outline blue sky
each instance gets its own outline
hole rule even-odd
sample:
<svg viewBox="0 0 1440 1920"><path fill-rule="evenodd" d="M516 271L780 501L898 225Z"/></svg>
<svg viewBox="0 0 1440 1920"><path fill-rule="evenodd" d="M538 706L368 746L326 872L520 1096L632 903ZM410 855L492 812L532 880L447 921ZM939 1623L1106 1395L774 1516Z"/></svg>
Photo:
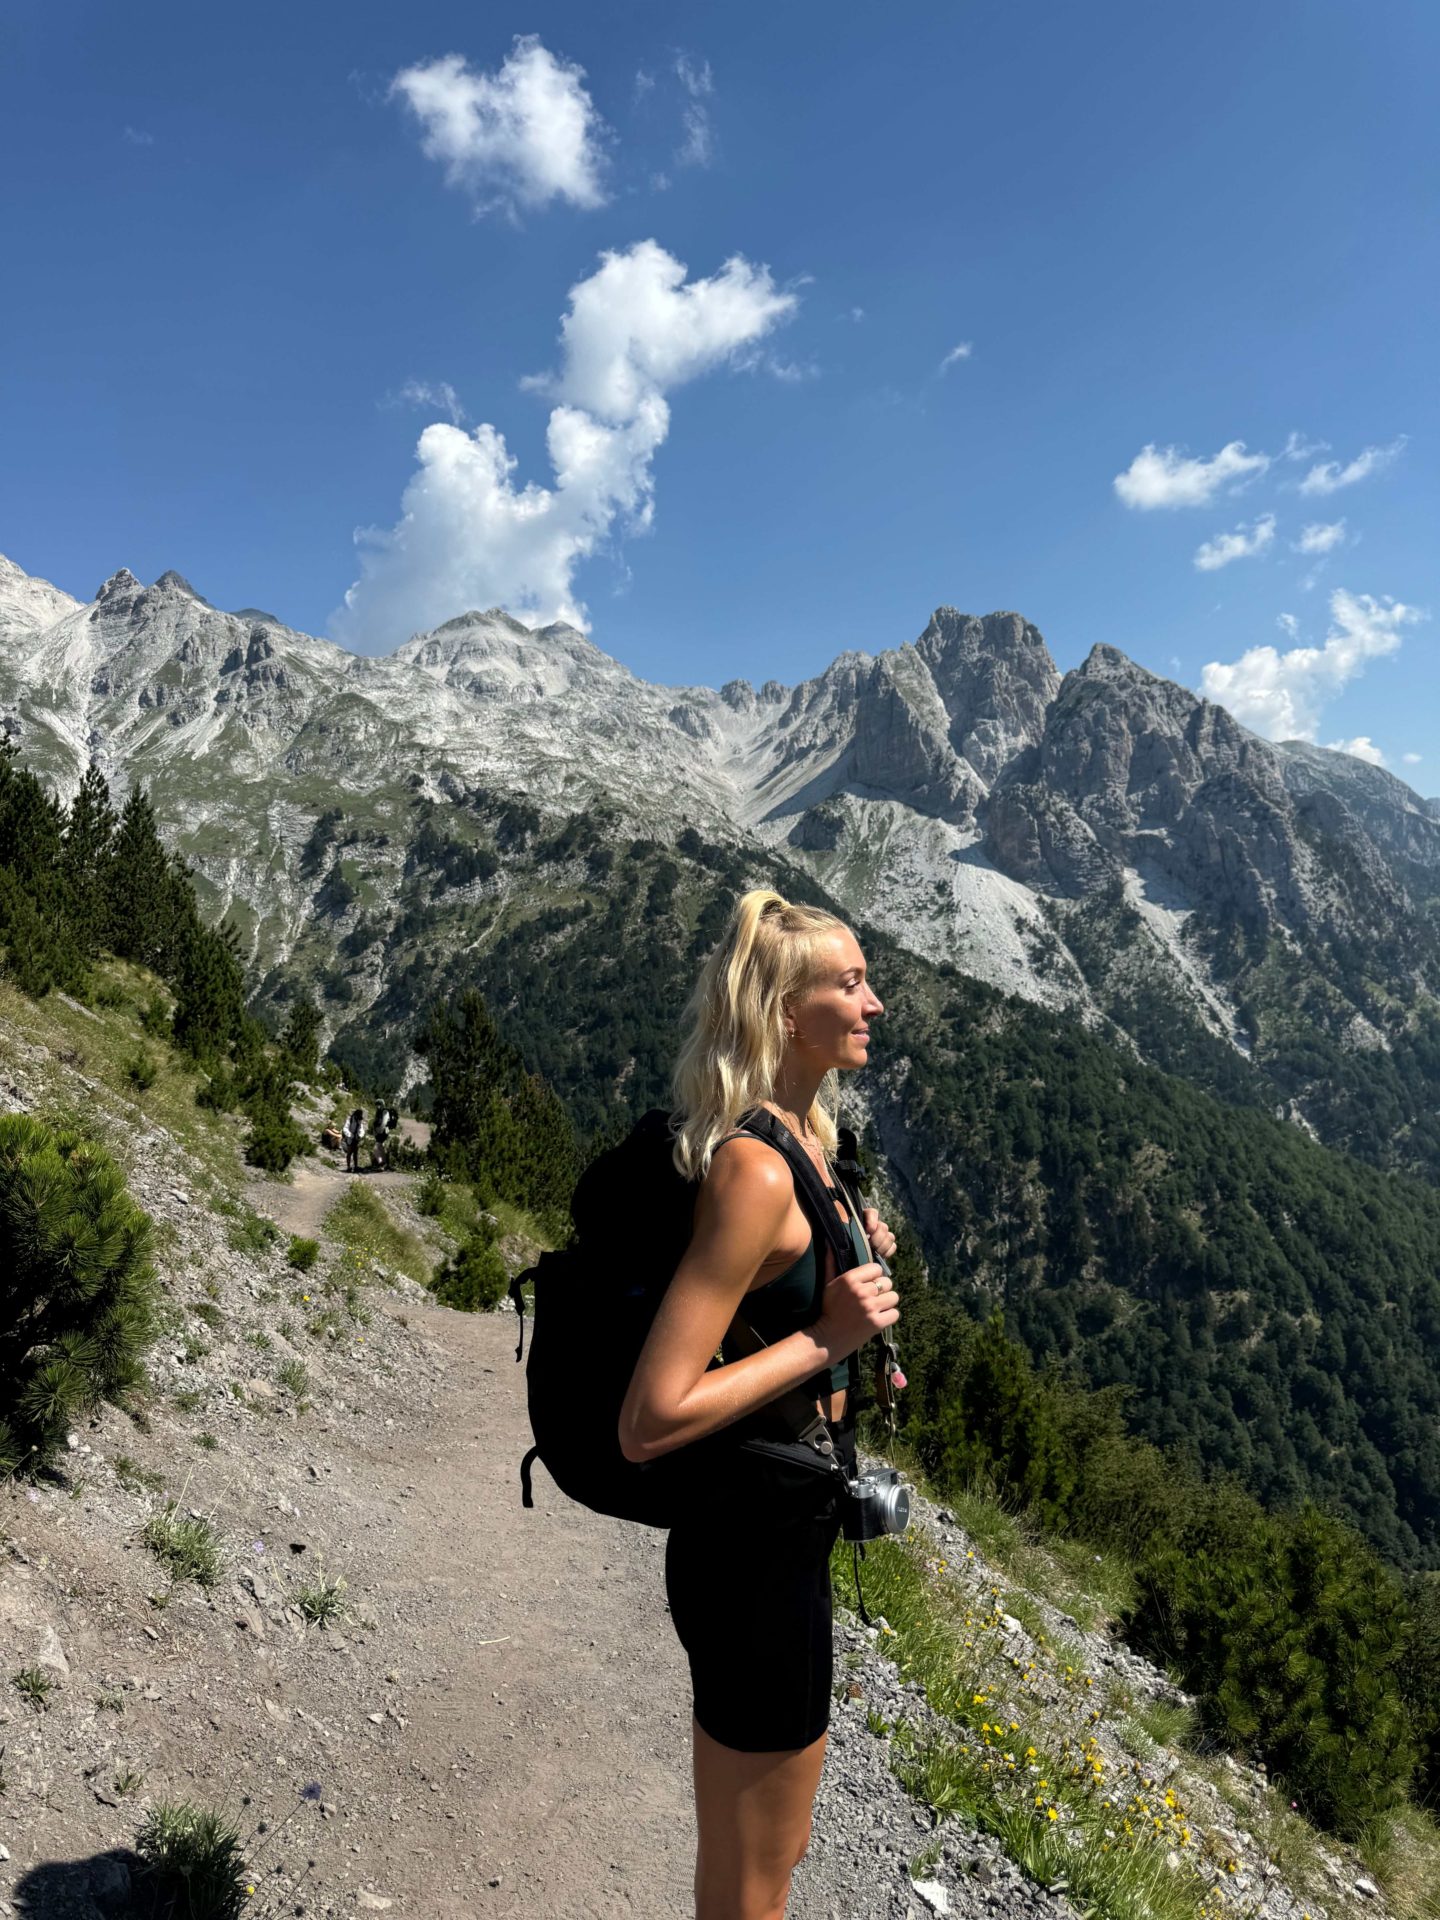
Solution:
<svg viewBox="0 0 1440 1920"><path fill-rule="evenodd" d="M377 651L471 603L583 616L598 643L652 680L799 679L851 645L873 650L916 636L935 604L1018 609L1040 626L1063 669L1101 640L1229 705L1261 732L1359 743L1424 792L1440 794L1440 589L1435 100L1440 12L1415 0L1182 4L854 6L534 5L522 12L433 3L225 8L21 2L7 10L0 107L6 283L0 377L0 552L84 596L122 563L146 579L173 565L220 606L262 605L295 625Z"/></svg>

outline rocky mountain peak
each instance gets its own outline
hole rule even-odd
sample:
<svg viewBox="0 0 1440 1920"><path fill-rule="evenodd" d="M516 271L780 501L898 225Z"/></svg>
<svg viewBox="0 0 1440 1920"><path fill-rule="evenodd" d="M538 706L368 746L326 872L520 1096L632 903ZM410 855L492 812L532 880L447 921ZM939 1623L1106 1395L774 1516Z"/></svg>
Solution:
<svg viewBox="0 0 1440 1920"><path fill-rule="evenodd" d="M141 583L127 567L122 567L102 584L95 597L96 603L101 604L118 597L143 591Z"/></svg>
<svg viewBox="0 0 1440 1920"><path fill-rule="evenodd" d="M940 606L912 650L924 662L946 714L949 745L987 788L1022 750L1037 743L1044 728L1046 713L1060 685L1060 675L1038 630L1016 613L1002 611L979 617Z"/></svg>
<svg viewBox="0 0 1440 1920"><path fill-rule="evenodd" d="M177 571L170 569L160 575L153 584L152 591L157 591L182 595L197 601L202 605L209 606L213 604L197 591L186 578Z"/></svg>
<svg viewBox="0 0 1440 1920"><path fill-rule="evenodd" d="M1158 680L1159 676L1154 675L1139 665L1117 648L1106 643L1095 643L1084 661L1075 671L1088 679L1133 679Z"/></svg>

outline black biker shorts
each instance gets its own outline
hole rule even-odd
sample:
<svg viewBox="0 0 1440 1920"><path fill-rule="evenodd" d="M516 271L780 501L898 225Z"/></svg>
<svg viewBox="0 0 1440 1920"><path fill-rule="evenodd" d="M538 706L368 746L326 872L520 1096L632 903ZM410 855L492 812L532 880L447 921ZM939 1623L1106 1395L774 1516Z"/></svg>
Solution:
<svg viewBox="0 0 1440 1920"><path fill-rule="evenodd" d="M761 1491L752 1483L734 1501L706 1502L706 1509L670 1528L665 1561L666 1592L674 1625L690 1664L694 1717L704 1732L721 1745L744 1752L794 1751L809 1746L828 1730L833 1688L833 1623L830 1552L842 1526L836 1492L811 1475L811 1486ZM853 1460L853 1443L842 1433L841 1456Z"/></svg>

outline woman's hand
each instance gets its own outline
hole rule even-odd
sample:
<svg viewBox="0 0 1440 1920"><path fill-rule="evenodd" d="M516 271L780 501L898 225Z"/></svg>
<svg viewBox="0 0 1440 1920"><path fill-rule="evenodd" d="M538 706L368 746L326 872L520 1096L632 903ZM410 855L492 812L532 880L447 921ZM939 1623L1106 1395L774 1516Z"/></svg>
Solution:
<svg viewBox="0 0 1440 1920"><path fill-rule="evenodd" d="M898 1295L889 1277L872 1261L840 1273L827 1283L822 1296L822 1309L813 1331L835 1361L846 1358L879 1333L899 1320Z"/></svg>
<svg viewBox="0 0 1440 1920"><path fill-rule="evenodd" d="M861 1223L875 1257L888 1262L893 1256L896 1249L896 1239L886 1223L881 1220L877 1209L873 1207L864 1207L861 1214Z"/></svg>

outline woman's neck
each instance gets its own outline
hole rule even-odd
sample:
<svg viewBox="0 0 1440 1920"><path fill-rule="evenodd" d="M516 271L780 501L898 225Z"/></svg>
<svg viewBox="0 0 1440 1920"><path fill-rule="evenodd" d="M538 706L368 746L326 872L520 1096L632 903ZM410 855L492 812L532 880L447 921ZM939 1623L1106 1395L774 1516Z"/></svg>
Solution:
<svg viewBox="0 0 1440 1920"><path fill-rule="evenodd" d="M823 1075L817 1076L804 1070L781 1069L769 1103L783 1120L793 1128L803 1140L808 1134L807 1117L814 1103Z"/></svg>

